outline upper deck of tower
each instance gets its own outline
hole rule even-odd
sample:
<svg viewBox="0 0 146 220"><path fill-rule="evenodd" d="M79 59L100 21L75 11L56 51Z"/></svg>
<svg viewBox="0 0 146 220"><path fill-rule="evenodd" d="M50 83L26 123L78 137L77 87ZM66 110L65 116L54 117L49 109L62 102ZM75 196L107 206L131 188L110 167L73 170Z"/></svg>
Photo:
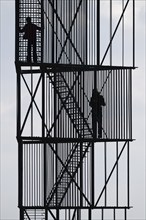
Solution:
<svg viewBox="0 0 146 220"><path fill-rule="evenodd" d="M135 28L134 15L134 1L124 0L117 1L111 0L106 1L86 0L71 0L67 1L61 0L16 0L16 53L15 59L16 63L36 63L62 64L85 65L96 65L131 66L131 67L135 66L134 59L134 42L135 38L134 33ZM26 25L28 16L33 24L37 26L35 43L37 59L34 58L34 49L32 44L30 47L24 28ZM31 59L28 59L28 53L31 53ZM28 34L32 35L30 29Z"/></svg>

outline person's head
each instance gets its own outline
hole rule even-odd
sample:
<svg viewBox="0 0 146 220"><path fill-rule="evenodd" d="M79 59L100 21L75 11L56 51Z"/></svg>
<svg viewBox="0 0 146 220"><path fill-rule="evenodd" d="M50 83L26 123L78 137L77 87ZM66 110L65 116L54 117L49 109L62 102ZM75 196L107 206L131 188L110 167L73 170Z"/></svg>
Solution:
<svg viewBox="0 0 146 220"><path fill-rule="evenodd" d="M26 19L27 23L31 23L31 17L27 17Z"/></svg>
<svg viewBox="0 0 146 220"><path fill-rule="evenodd" d="M99 95L100 94L97 89L98 88L94 88L92 94L95 95Z"/></svg>

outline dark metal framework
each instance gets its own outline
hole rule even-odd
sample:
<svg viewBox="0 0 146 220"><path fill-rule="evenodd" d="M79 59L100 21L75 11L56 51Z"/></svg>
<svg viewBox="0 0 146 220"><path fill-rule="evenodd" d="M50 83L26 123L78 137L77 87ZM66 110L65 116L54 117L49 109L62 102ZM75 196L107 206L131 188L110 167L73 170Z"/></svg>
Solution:
<svg viewBox="0 0 146 220"><path fill-rule="evenodd" d="M110 220L127 219L127 210L131 208L130 201L129 156L130 152L129 145L132 140L132 71L135 67L135 0L130 0L111 1L89 0L16 0L16 58L17 84L17 132L19 164L19 196L18 200L20 211L20 220L28 220L33 219L37 220L60 219L71 220L90 219ZM102 125L102 139L93 137L92 120L92 112L89 104L93 88L97 88L104 98L106 105L102 111L103 120ZM31 17L34 24L41 27L41 31L37 31L36 42L38 63L26 63L27 51L27 42L19 31L25 24L26 17ZM114 7L118 8L118 16L114 14ZM127 32L127 19L130 25ZM129 12L131 16L129 20Z"/></svg>

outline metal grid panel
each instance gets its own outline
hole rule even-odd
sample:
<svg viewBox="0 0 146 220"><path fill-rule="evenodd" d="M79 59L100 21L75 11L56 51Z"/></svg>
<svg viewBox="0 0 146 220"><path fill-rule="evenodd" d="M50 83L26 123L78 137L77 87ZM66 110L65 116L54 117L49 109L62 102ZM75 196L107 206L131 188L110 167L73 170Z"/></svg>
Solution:
<svg viewBox="0 0 146 220"><path fill-rule="evenodd" d="M23 172L22 176L23 180L23 189L22 194L23 202L23 206L44 206L44 145L42 144L24 144L22 145L23 149Z"/></svg>
<svg viewBox="0 0 146 220"><path fill-rule="evenodd" d="M19 0L21 1L16 1L16 4L18 4L18 12L17 17L18 21L17 21L19 25L16 30L16 37L18 42L16 42L16 45L18 45L16 52L17 61L26 62L27 62L27 51L28 43L27 39L25 39L23 38L24 34L20 33L20 29L21 29L25 26L27 17L31 17L31 22L39 27L41 27L42 23L41 18L42 20L41 7L41 2L40 2L37 0ZM42 33L39 31L37 31L36 34L36 46L37 58L37 62L41 62L42 58L42 49L43 51L42 44ZM31 56L33 57L33 52L31 52Z"/></svg>
<svg viewBox="0 0 146 220"><path fill-rule="evenodd" d="M82 64L87 62L87 29L86 31L87 23L87 0L82 1L82 0L67 1L61 0L55 0L53 1L49 0L44 2L44 25L45 29L44 36L44 45L46 45L44 48L44 62L49 63L63 63Z"/></svg>

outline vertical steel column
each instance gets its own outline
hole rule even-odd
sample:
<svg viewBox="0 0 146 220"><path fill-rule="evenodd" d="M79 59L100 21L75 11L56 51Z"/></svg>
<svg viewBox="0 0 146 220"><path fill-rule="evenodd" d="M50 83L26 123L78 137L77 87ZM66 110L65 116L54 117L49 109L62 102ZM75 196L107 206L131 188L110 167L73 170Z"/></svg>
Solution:
<svg viewBox="0 0 146 220"><path fill-rule="evenodd" d="M97 65L100 65L100 0L97 0Z"/></svg>
<svg viewBox="0 0 146 220"><path fill-rule="evenodd" d="M125 207L124 214L124 220L127 220L127 209Z"/></svg>
<svg viewBox="0 0 146 220"><path fill-rule="evenodd" d="M82 192L83 189L83 163L81 163L80 170L80 188ZM80 143L80 162L82 159L82 153L83 143ZM80 193L80 206L84 205L83 204L83 199L81 191Z"/></svg>
<svg viewBox="0 0 146 220"><path fill-rule="evenodd" d="M133 67L135 67L135 0L133 0Z"/></svg>
<svg viewBox="0 0 146 220"><path fill-rule="evenodd" d="M20 209L19 218L20 220L24 220L24 210L22 209Z"/></svg>
<svg viewBox="0 0 146 220"><path fill-rule="evenodd" d="M112 37L112 1L110 1L110 40ZM110 65L112 65L112 43L111 41L110 52Z"/></svg>
<svg viewBox="0 0 146 220"><path fill-rule="evenodd" d="M91 203L93 207L94 205L94 143L92 143L91 148Z"/></svg>
<svg viewBox="0 0 146 220"><path fill-rule="evenodd" d="M30 85L31 93L31 101L32 103L30 112L31 116L31 137L33 137L33 117L34 119L33 114L33 80L34 76L33 78L33 72L31 72L31 87ZM32 67L30 67L31 69L32 71Z"/></svg>
<svg viewBox="0 0 146 220"><path fill-rule="evenodd" d="M81 95L80 93L80 95L80 96L79 97L79 83L80 85L82 80L82 75L80 71L78 73L79 77L78 80L78 99L82 103L80 104L84 106L84 100L83 95L82 97ZM82 192L83 190L83 163L81 163L80 170L80 186ZM80 143L80 162L82 160L83 148L83 143ZM81 191L80 193L80 206L84 205L83 204L83 197ZM81 98L82 99L81 101L80 99L80 97L81 96ZM84 136L84 132L83 130L83 134ZM83 112L84 114L84 109Z"/></svg>
<svg viewBox="0 0 146 220"><path fill-rule="evenodd" d="M21 210L23 203L23 148L22 143L19 139L18 144L18 167L19 165L18 170L18 174L19 178L18 183L18 205Z"/></svg>
<svg viewBox="0 0 146 220"><path fill-rule="evenodd" d="M130 104L129 109L129 118L130 122L128 123L130 123L129 128L130 126L129 130L130 128L129 133L130 138L132 138L132 70L130 70L129 73L130 74L129 81L129 89L130 87L129 96L129 106Z"/></svg>
<svg viewBox="0 0 146 220"><path fill-rule="evenodd" d="M59 220L59 209L56 209L56 220Z"/></svg>
<svg viewBox="0 0 146 220"><path fill-rule="evenodd" d="M119 165L118 160L118 153L119 155L118 150L118 142L116 142L116 158L117 162L116 171L116 204L118 208L119 202L119 173L118 175L119 171L119 167L118 163Z"/></svg>
<svg viewBox="0 0 146 220"><path fill-rule="evenodd" d="M87 54L88 48L88 33L87 32L89 31L86 31L86 56L85 60L86 58L85 62L86 66L88 63L88 52ZM88 15L87 17L88 13L88 0L86 0L86 30L88 30Z"/></svg>
<svg viewBox="0 0 146 220"><path fill-rule="evenodd" d="M122 66L124 66L124 55L125 51L124 48L125 50L124 45L124 16L123 14L122 27ZM124 9L124 0L122 0L122 12Z"/></svg>
<svg viewBox="0 0 146 220"><path fill-rule="evenodd" d="M19 61L19 29L18 31L19 23L19 18L18 14L19 13L15 13L15 34L16 32L15 39L15 62ZM15 0L15 8L16 12L20 11L19 10L19 0Z"/></svg>
<svg viewBox="0 0 146 220"><path fill-rule="evenodd" d="M96 71L94 71L94 89L97 89L97 72ZM94 128L95 129L95 132L94 132L94 130L93 130L93 135L95 139L95 137L97 138L97 122L96 122L96 126L93 127L96 127ZM93 126L93 125L92 125ZM94 134L95 133L95 134Z"/></svg>
<svg viewBox="0 0 146 220"><path fill-rule="evenodd" d="M41 75L42 73L42 138L46 137L45 136L45 125L44 127L45 121L45 74L42 70ZM42 144L44 145L44 156L43 154L44 158L44 207L46 203L46 143Z"/></svg>
<svg viewBox="0 0 146 220"><path fill-rule="evenodd" d="M106 141L104 144L104 171L105 185L105 202L104 206L106 207L107 203L107 183L106 185L107 177L107 152Z"/></svg>
<svg viewBox="0 0 146 220"><path fill-rule="evenodd" d="M54 4L54 0L52 0L52 49L51 47L52 51L52 63L54 63L54 31L55 33L54 28L54 10L53 12Z"/></svg>
<svg viewBox="0 0 146 220"><path fill-rule="evenodd" d="M49 210L45 209L45 219L43 220L48 220L48 211Z"/></svg>
<svg viewBox="0 0 146 220"><path fill-rule="evenodd" d="M113 220L116 220L116 211L117 210L113 209Z"/></svg>
<svg viewBox="0 0 146 220"><path fill-rule="evenodd" d="M19 208L22 208L23 189L23 154L22 141L20 139L21 122L21 74L20 69L18 70L17 68L17 132L18 148L18 179L19 177L18 182L18 204ZM20 211L21 213L21 210Z"/></svg>
<svg viewBox="0 0 146 220"><path fill-rule="evenodd" d="M78 207L77 212L77 220L81 220L81 211Z"/></svg>
<svg viewBox="0 0 146 220"><path fill-rule="evenodd" d="M101 220L104 220L104 209L102 207L101 212Z"/></svg>
<svg viewBox="0 0 146 220"><path fill-rule="evenodd" d="M41 63L43 63L43 58L44 56L43 57L44 53L43 55L44 49L44 0L41 0Z"/></svg>
<svg viewBox="0 0 146 220"><path fill-rule="evenodd" d="M88 211L88 220L91 220L92 218L92 212L90 208Z"/></svg>
<svg viewBox="0 0 146 220"><path fill-rule="evenodd" d="M129 170L130 172L129 168L130 170L129 157L129 141L127 144L127 205L129 208L130 204L130 178L129 177L130 175Z"/></svg>
<svg viewBox="0 0 146 220"><path fill-rule="evenodd" d="M20 140L20 136L21 124L21 69L17 67L17 137L18 141Z"/></svg>
<svg viewBox="0 0 146 220"><path fill-rule="evenodd" d="M56 120L57 110L56 112L57 103L56 94L57 96L56 91L56 75L54 72L54 83L55 81L54 86L54 121L55 125L54 123L54 139L56 136L57 128L56 124L57 122ZM57 170L58 166L58 157L57 159L58 151L58 145L59 144L55 143L55 149L56 153L55 160L56 160L55 165L55 180L57 184L57 181L58 169ZM55 203L56 201L56 206L58 205L57 202L58 200L57 185L56 183L56 199ZM57 213L60 211L56 211ZM56 121L56 122L55 124L55 121Z"/></svg>

